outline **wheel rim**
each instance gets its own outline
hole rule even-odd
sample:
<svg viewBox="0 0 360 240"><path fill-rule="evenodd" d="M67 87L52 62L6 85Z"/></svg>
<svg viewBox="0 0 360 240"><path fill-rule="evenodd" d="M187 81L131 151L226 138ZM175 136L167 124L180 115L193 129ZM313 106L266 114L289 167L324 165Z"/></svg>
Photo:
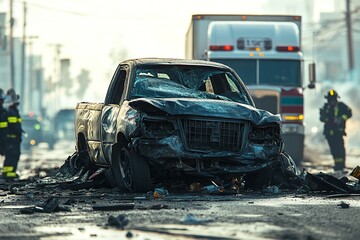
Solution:
<svg viewBox="0 0 360 240"><path fill-rule="evenodd" d="M132 191L133 191L132 185L133 187L132 171L130 161L129 153L127 149L122 149L120 154L119 165L121 176L124 184L126 188Z"/></svg>

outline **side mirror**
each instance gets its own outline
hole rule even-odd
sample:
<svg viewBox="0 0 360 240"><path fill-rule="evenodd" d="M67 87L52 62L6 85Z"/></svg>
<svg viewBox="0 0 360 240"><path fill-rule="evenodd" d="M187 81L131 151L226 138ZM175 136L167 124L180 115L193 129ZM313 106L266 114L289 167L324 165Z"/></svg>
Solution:
<svg viewBox="0 0 360 240"><path fill-rule="evenodd" d="M311 63L310 65L309 63L309 78L310 84L309 82L308 87L309 89L313 89L315 88L316 78L315 63Z"/></svg>

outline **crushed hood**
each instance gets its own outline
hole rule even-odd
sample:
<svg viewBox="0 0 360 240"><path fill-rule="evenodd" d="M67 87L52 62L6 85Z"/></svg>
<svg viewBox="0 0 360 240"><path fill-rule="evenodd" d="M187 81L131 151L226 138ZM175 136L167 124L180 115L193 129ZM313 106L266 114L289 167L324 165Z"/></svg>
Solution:
<svg viewBox="0 0 360 240"><path fill-rule="evenodd" d="M279 115L274 115L264 110L254 108L252 106L235 102L222 100L203 99L187 98L139 98L130 101L129 105L133 108L146 113L177 115L188 115L203 116L224 118L233 119L247 120L257 125L267 123L280 123L281 119Z"/></svg>

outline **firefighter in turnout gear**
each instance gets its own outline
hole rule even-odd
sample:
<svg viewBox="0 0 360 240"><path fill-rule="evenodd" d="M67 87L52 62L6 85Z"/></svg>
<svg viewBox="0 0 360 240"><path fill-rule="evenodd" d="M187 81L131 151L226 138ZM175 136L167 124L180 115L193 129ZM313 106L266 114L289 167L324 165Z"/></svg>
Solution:
<svg viewBox="0 0 360 240"><path fill-rule="evenodd" d="M18 163L20 156L20 148L22 133L23 131L21 125L22 120L19 113L18 109L19 101L19 96L15 92L13 88L7 91L7 95L10 100L10 105L8 109L8 123L7 142L7 146L5 152L5 159L3 168L2 173L3 176L6 180L11 181L18 178L18 176L16 173Z"/></svg>
<svg viewBox="0 0 360 240"><path fill-rule="evenodd" d="M4 101L5 99L5 95L3 89L0 89L0 155L4 155L5 153L6 145L7 141L6 137L7 139L8 120L8 115L7 111L3 106Z"/></svg>
<svg viewBox="0 0 360 240"><path fill-rule="evenodd" d="M330 90L325 97L328 100L320 110L320 121L324 123L324 134L328 142L331 153L335 162L334 167L334 171L343 171L345 167L346 153L344 140L344 136L346 136L345 128L346 126L346 122L352 115L352 111L347 105L340 101L338 101L339 96L335 90Z"/></svg>

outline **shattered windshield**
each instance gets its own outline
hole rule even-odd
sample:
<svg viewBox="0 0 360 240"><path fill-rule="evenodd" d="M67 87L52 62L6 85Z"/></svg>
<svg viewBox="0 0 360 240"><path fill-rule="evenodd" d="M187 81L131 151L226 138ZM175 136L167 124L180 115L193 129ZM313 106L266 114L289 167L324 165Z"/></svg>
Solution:
<svg viewBox="0 0 360 240"><path fill-rule="evenodd" d="M236 78L229 72L220 69L209 67L199 66L191 66L157 65L155 66L148 66L137 69L135 81L131 94L131 98L191 98L214 99L233 101L251 105L246 92Z"/></svg>

